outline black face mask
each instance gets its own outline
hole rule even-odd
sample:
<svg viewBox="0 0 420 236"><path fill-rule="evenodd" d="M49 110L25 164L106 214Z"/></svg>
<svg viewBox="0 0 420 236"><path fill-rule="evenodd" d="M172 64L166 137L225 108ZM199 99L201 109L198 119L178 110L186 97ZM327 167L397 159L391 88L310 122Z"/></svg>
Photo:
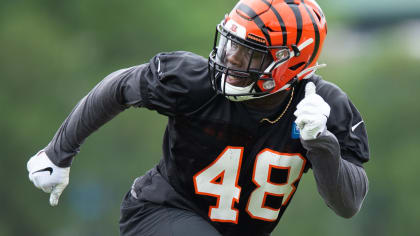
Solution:
<svg viewBox="0 0 420 236"><path fill-rule="evenodd" d="M275 49L279 50L284 49L288 52L287 47L280 46L274 47L268 47L264 44L241 39L231 33L225 29L222 24L218 24L216 31L213 49L209 57L209 68L211 84L216 91L226 96L250 96L257 97L268 94L274 87L274 82L272 78L271 71L266 71L268 65L270 65L273 60L269 49ZM230 76L240 79L252 80L253 87L244 93L228 93L225 88L227 83L225 78ZM239 61L241 62L235 63L229 62L228 57L236 53ZM257 83L259 81L263 81L263 83L268 85L265 89L265 91L261 91Z"/></svg>

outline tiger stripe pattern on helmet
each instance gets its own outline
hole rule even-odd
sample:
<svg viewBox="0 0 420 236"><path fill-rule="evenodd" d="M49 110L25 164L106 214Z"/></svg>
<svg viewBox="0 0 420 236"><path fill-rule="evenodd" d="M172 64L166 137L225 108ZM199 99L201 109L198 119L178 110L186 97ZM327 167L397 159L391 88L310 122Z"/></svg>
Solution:
<svg viewBox="0 0 420 236"><path fill-rule="evenodd" d="M262 0L265 4L269 6L271 11L274 13L280 25L281 29L282 32L286 32L286 27L284 22L282 18L276 9L272 7L272 5L268 2L266 0ZM283 44L281 45L285 46L287 43L287 34L284 34L283 37Z"/></svg>
<svg viewBox="0 0 420 236"><path fill-rule="evenodd" d="M258 26L263 33L269 45L271 46L271 39L269 34L267 28L263 22L258 16L254 10L245 4L239 4L237 9L243 12L249 16Z"/></svg>
<svg viewBox="0 0 420 236"><path fill-rule="evenodd" d="M315 21L315 19L313 15L310 11L306 5L304 5L305 9L310 17L312 21L315 33L315 48L313 52L311 57L305 66L304 69L308 67L312 62L317 54L319 48L320 40L320 35L318 27ZM304 0L300 0L303 2L304 4Z"/></svg>
<svg viewBox="0 0 420 236"><path fill-rule="evenodd" d="M245 29L245 36L241 38L241 45L248 47L250 51L256 51L256 42L262 50L272 59L272 63L258 72L259 76L255 77L256 71L242 70L243 74L249 73L253 73L254 78L258 79L256 82L257 87L245 95L250 96L251 92L257 97L277 92L289 88L293 83L309 76L314 73L318 67L317 61L322 49L327 32L327 23L324 14L318 4L313 0L240 0L221 25L222 26L235 24L238 28ZM221 65L225 71L230 70L237 70L238 68L231 68ZM228 34L235 35L235 32L228 33L233 29L224 29ZM284 54L289 54L288 58L284 58ZM268 83L269 79L273 82ZM285 48L289 51L285 52Z"/></svg>
<svg viewBox="0 0 420 236"><path fill-rule="evenodd" d="M295 2L294 0L286 0L287 5L291 8L295 16L296 20L296 24L297 34L295 44L298 45L302 35L302 15L299 10L298 6Z"/></svg>

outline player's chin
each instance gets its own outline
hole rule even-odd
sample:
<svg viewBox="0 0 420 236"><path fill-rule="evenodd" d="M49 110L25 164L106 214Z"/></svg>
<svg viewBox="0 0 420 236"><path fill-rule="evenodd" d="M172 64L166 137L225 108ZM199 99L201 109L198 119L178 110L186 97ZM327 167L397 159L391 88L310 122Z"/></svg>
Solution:
<svg viewBox="0 0 420 236"><path fill-rule="evenodd" d="M252 80L248 78L239 78L234 76L228 75L226 81L228 83L233 86L240 87L245 87L250 85L251 83L252 85Z"/></svg>

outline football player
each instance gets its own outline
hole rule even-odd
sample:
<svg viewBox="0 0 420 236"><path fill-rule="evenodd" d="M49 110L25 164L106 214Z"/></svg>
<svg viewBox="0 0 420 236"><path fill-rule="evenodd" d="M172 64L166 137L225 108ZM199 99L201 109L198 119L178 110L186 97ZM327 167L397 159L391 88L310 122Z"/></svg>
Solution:
<svg viewBox="0 0 420 236"><path fill-rule="evenodd" d="M311 168L320 194L328 207L341 217L350 218L359 211L368 189L368 180L362 164L369 160L367 134L362 117L344 92L335 85L314 74L321 65L317 63L327 32L326 18L315 0L241 0L216 28L214 48L207 59L189 52L160 53L144 64L116 71L105 78L85 97L81 100L63 123L49 144L26 163L30 179L37 187L50 194L50 204L55 206L69 179L70 166L82 143L91 133L129 107L146 107L169 118L163 141L163 157L156 167L136 179L121 203L120 235L151 235L155 236L176 235L270 235L292 199L302 175Z"/></svg>

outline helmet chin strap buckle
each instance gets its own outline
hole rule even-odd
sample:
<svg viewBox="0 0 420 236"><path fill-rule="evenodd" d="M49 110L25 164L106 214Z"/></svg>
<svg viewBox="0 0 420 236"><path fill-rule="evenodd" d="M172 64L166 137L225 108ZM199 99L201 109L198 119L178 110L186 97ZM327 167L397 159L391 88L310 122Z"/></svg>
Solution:
<svg viewBox="0 0 420 236"><path fill-rule="evenodd" d="M295 83L296 85L298 81L298 77L296 76L294 77L293 77L291 81L289 83L291 87L295 86Z"/></svg>

